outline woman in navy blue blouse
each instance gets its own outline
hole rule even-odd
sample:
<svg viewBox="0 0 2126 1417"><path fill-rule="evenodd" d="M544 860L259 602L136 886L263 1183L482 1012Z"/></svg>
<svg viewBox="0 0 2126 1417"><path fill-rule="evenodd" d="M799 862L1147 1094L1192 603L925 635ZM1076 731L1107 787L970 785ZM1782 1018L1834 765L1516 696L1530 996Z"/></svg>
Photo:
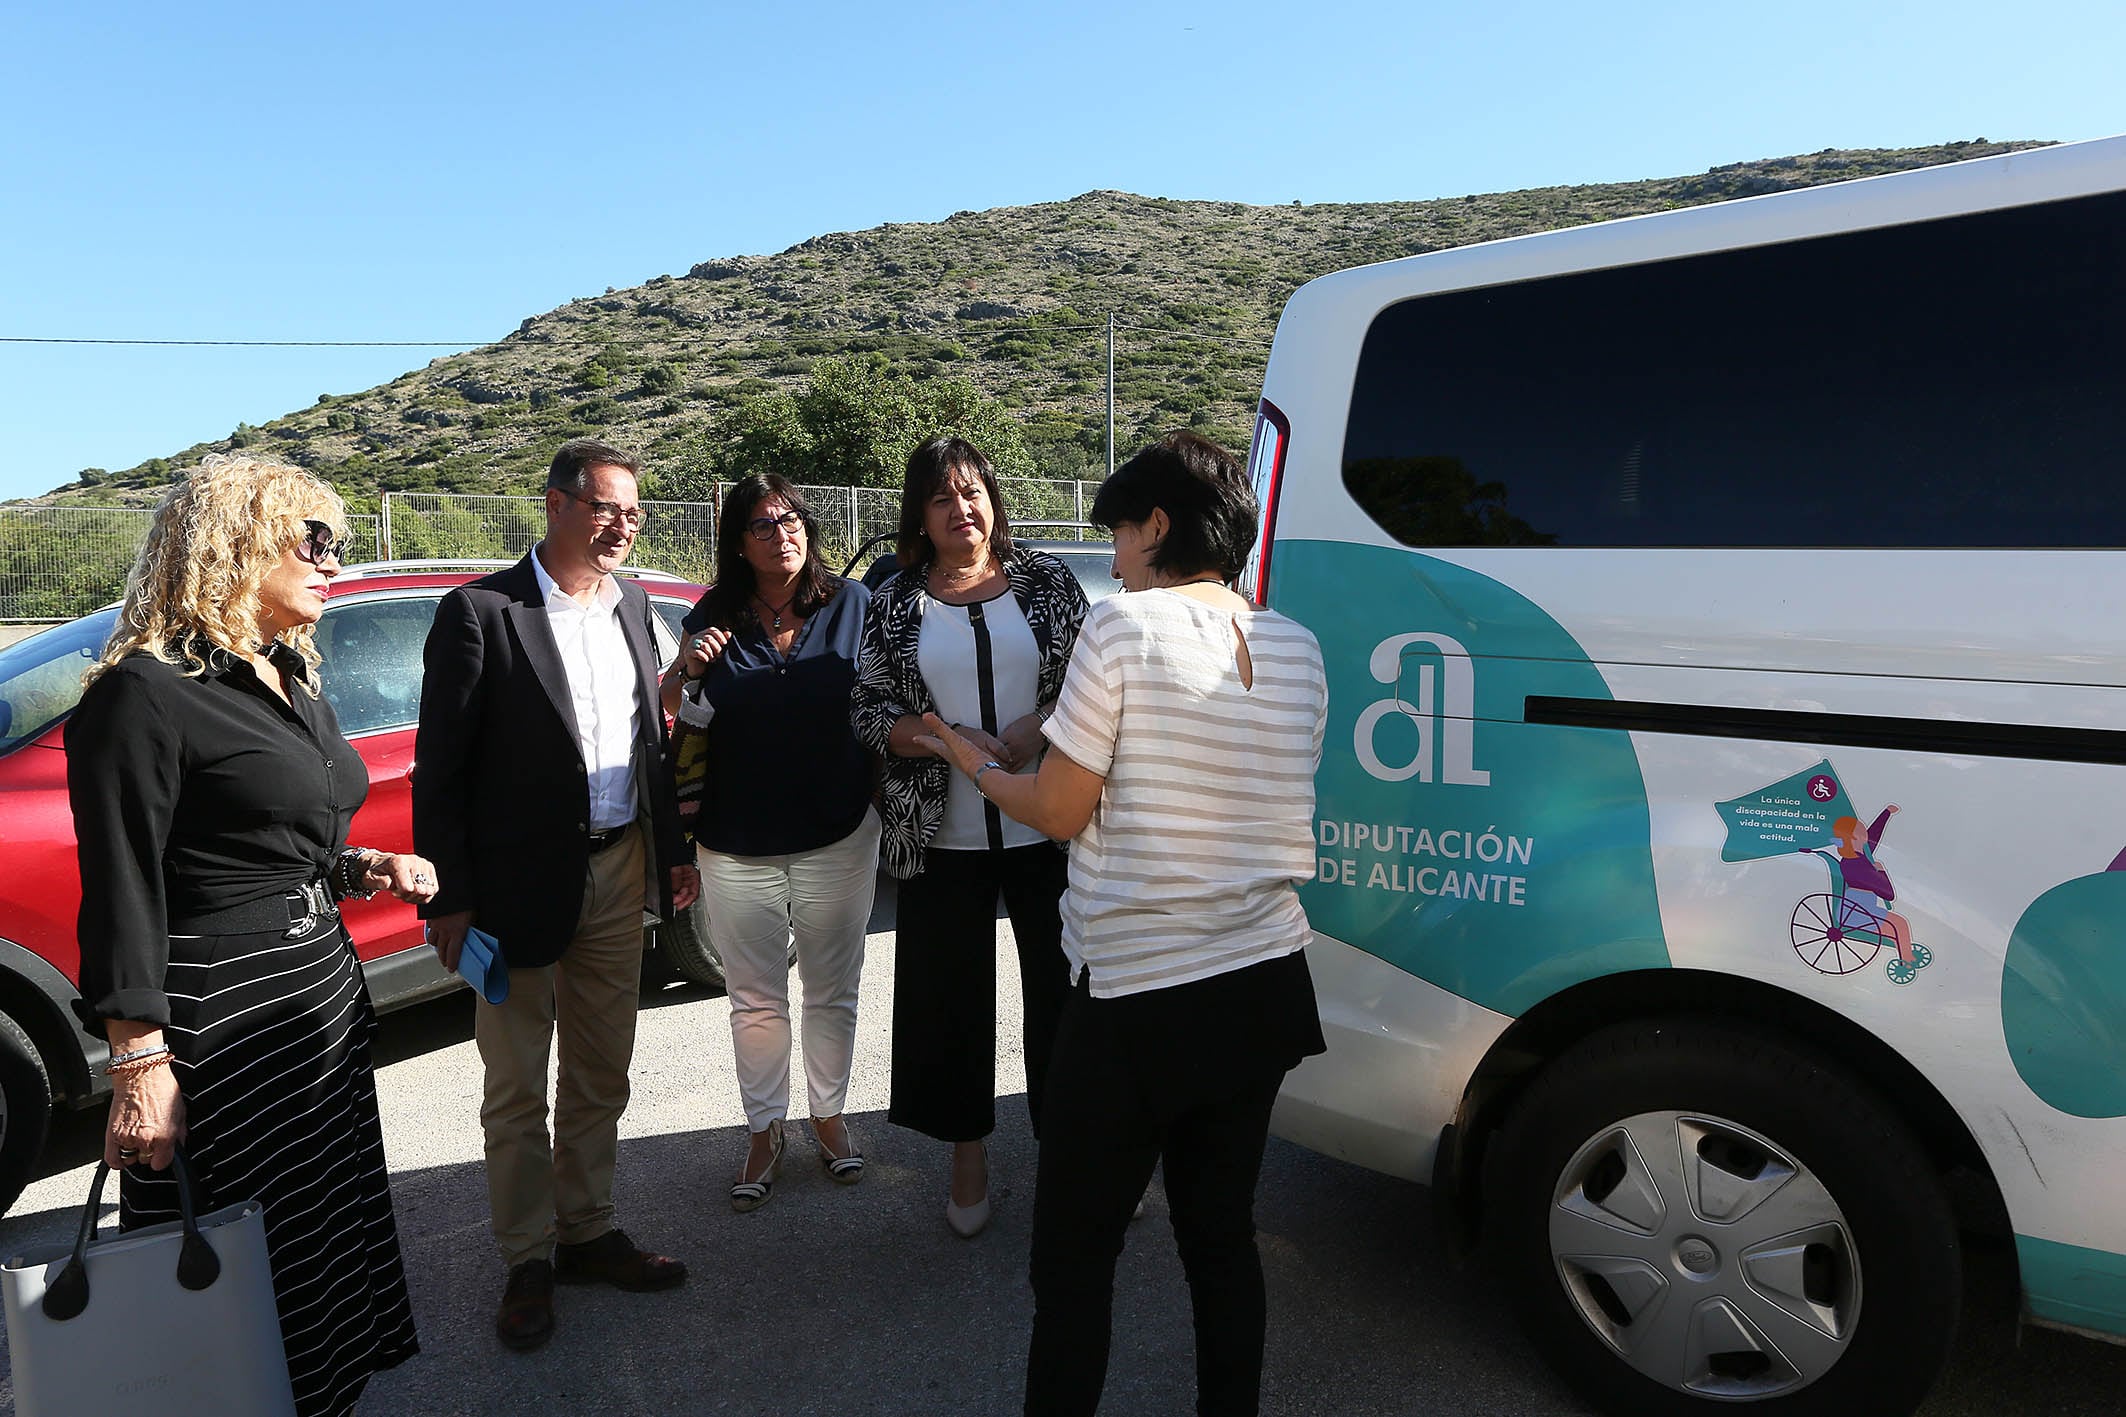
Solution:
<svg viewBox="0 0 2126 1417"><path fill-rule="evenodd" d="M723 501L717 533L717 581L683 622L687 644L665 687L666 707L709 715L706 784L694 827L712 938L725 966L737 1073L750 1133L749 1147L731 1191L733 1209L746 1212L766 1203L783 1158L791 1048L788 947L794 931L798 969L804 984L804 1048L812 1131L822 1167L843 1184L860 1180L865 1162L842 1117L852 1064L859 976L874 892L880 823L872 804L872 765L849 725L848 705L869 591L823 568L812 517L798 488L777 475L755 475L736 483Z"/></svg>

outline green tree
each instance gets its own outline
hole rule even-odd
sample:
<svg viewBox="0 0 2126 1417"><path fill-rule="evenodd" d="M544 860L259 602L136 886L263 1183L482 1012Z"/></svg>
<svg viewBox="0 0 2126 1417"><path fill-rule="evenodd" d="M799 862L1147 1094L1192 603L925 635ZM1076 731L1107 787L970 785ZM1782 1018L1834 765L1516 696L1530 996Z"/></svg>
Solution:
<svg viewBox="0 0 2126 1417"><path fill-rule="evenodd" d="M669 466L668 487L732 480L753 473L777 472L803 484L898 487L910 452L927 438L950 433L970 440L990 458L1001 476L1029 476L1036 471L1015 417L963 377L915 379L882 354L819 359L800 392L770 392L747 399L723 414L707 433L689 441Z"/></svg>

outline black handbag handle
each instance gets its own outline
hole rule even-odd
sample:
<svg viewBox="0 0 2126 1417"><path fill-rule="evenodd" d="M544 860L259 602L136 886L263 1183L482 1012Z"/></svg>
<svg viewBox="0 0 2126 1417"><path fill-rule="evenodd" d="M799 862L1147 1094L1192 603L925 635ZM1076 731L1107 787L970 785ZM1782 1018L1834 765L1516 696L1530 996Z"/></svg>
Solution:
<svg viewBox="0 0 2126 1417"><path fill-rule="evenodd" d="M100 1159L69 1261L47 1289L40 1304L45 1316L61 1322L73 1319L86 1310L90 1295L85 1258L98 1221L102 1195L110 1167ZM180 1286L191 1291L204 1290L214 1283L221 1273L220 1258L198 1228L191 1176L181 1148L173 1149L172 1169L178 1189L183 1237L176 1273Z"/></svg>

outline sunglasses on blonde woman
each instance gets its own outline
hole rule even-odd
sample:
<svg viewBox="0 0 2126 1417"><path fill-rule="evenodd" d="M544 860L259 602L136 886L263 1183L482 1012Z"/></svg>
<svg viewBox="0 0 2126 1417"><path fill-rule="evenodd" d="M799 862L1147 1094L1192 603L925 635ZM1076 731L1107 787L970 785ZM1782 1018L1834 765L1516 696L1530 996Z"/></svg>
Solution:
<svg viewBox="0 0 2126 1417"><path fill-rule="evenodd" d="M321 565L326 559L339 557L341 549L336 533L328 523L312 519L305 519L303 536L294 549L298 559L312 565Z"/></svg>

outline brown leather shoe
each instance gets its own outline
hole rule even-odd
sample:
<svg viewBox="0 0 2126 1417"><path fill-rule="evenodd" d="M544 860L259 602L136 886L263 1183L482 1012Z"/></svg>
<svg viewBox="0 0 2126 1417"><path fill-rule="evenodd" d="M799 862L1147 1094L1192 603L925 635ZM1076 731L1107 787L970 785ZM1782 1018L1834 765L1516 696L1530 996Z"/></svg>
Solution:
<svg viewBox="0 0 2126 1417"><path fill-rule="evenodd" d="M667 1289L682 1283L687 1274L683 1262L636 1248L618 1228L587 1242L556 1245L554 1279L563 1284L605 1283L626 1291L641 1292Z"/></svg>
<svg viewBox="0 0 2126 1417"><path fill-rule="evenodd" d="M552 1298L555 1277L553 1265L545 1260L531 1260L512 1267L496 1320L496 1333L502 1343L513 1350L528 1351L543 1346L551 1336L554 1326Z"/></svg>

